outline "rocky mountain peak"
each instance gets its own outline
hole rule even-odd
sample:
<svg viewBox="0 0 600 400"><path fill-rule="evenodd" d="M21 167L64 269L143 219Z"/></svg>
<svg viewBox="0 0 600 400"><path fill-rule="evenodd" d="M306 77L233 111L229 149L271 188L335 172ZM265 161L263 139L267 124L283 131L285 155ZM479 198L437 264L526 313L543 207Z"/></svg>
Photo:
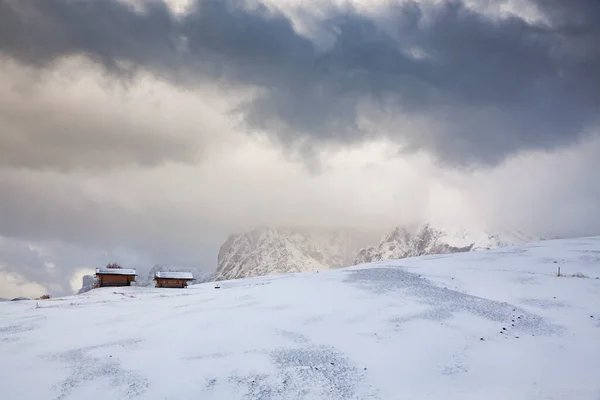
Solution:
<svg viewBox="0 0 600 400"><path fill-rule="evenodd" d="M369 243L372 239L369 234L357 230L297 228L282 228L266 227L252 230L248 232L230 236L219 250L216 280L231 279L279 273L304 272L324 270L352 265L356 254L360 248Z"/></svg>
<svg viewBox="0 0 600 400"><path fill-rule="evenodd" d="M490 234L486 232L470 231L462 227L453 229L444 229L435 227L428 223L414 227L396 227L386 234L378 245L365 247L359 251L355 259L355 264L361 264L365 263L426 255L474 251L520 244L541 239L528 236L519 231L513 231Z"/></svg>

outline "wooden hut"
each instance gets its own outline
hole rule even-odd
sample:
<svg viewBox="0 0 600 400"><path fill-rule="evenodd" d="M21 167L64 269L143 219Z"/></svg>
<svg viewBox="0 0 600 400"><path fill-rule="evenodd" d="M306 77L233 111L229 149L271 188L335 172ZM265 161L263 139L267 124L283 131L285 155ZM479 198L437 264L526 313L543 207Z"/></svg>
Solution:
<svg viewBox="0 0 600 400"><path fill-rule="evenodd" d="M188 286L188 282L192 281L194 279L191 272L156 271L154 279L156 282L156 288L185 288Z"/></svg>
<svg viewBox="0 0 600 400"><path fill-rule="evenodd" d="M98 287L112 287L131 286L131 282L135 282L136 273L136 269L112 268L96 268L96 276L98 283Z"/></svg>

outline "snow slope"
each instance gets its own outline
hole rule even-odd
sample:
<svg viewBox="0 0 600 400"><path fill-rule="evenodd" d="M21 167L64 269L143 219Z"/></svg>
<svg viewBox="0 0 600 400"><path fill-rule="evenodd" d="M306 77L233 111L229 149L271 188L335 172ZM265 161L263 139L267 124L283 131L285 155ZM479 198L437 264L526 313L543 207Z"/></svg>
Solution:
<svg viewBox="0 0 600 400"><path fill-rule="evenodd" d="M526 243L542 239L529 236L519 231L510 231L492 234L485 232L472 231L461 227L445 227L426 223L418 226L396 227L384 236L378 245L365 247L358 252L354 263L359 264L378 261L400 259L430 254L438 254L464 252L491 249Z"/></svg>
<svg viewBox="0 0 600 400"><path fill-rule="evenodd" d="M162 289L138 287L97 289L82 295L41 301L0 303L0 375L3 400L38 399L317 399L461 399L558 399L599 400L600 392L600 237L542 242L487 251L439 255L385 262L323 272L277 275L221 282L218 290L212 282L183 289ZM554 274L560 265L563 277Z"/></svg>
<svg viewBox="0 0 600 400"><path fill-rule="evenodd" d="M371 241L373 235L367 232L345 229L275 228L270 227L255 229L249 232L230 236L226 242L221 246L218 257L218 266L215 276L216 280L232 279L283 273L320 271L352 265L355 257L359 249Z"/></svg>

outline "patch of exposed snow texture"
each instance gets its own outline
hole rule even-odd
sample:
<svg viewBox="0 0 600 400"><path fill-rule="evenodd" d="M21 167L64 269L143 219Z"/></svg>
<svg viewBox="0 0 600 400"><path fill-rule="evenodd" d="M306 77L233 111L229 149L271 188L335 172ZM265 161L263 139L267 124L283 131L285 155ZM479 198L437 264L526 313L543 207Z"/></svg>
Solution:
<svg viewBox="0 0 600 400"><path fill-rule="evenodd" d="M138 287L102 288L80 295L45 300L0 303L0 376L2 380L2 400L40 399L133 400L143 399L272 400L505 399L533 400L544 399L600 400L600 344L600 237L545 241L478 252L421 256L321 272L258 277L220 282L218 290L213 283L196 285L180 290Z"/></svg>
<svg viewBox="0 0 600 400"><path fill-rule="evenodd" d="M259 228L249 232L230 236L226 242L220 248L218 256L218 266L215 276L215 280L233 279L274 274L319 271L331 269L352 265L358 250L367 244L372 242L372 234L359 231L347 230L276 228Z"/></svg>
<svg viewBox="0 0 600 400"><path fill-rule="evenodd" d="M97 287L98 281L96 277L92 275L84 275L82 279L82 287L79 291L78 294L86 293L87 292Z"/></svg>
<svg viewBox="0 0 600 400"><path fill-rule="evenodd" d="M96 271L97 274L116 275L125 275L129 276L136 275L136 271L135 269L115 268L97 268Z"/></svg>
<svg viewBox="0 0 600 400"><path fill-rule="evenodd" d="M400 259L432 254L440 254L466 252L504 247L513 245L522 244L541 239L525 235L519 231L511 231L498 234L489 234L485 232L477 232L469 231L463 228L455 229L439 229L427 223L416 227L397 227L387 234L377 246L369 246L359 250L353 264L360 264L388 260Z"/></svg>
<svg viewBox="0 0 600 400"><path fill-rule="evenodd" d="M169 279L178 279L193 280L193 276L191 272L166 271L157 271L155 276L158 278Z"/></svg>

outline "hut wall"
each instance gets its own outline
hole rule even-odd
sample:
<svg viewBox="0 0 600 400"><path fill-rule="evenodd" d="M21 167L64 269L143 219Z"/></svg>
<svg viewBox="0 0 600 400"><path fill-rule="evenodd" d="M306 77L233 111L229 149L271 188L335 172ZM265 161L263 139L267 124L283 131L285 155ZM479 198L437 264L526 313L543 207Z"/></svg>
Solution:
<svg viewBox="0 0 600 400"><path fill-rule="evenodd" d="M169 288L183 288L187 287L187 280L177 279L165 279L157 278L156 281L156 287Z"/></svg>
<svg viewBox="0 0 600 400"><path fill-rule="evenodd" d="M125 275L99 275L98 278L100 287L113 287L126 286L130 286L131 282L134 281L134 277Z"/></svg>

